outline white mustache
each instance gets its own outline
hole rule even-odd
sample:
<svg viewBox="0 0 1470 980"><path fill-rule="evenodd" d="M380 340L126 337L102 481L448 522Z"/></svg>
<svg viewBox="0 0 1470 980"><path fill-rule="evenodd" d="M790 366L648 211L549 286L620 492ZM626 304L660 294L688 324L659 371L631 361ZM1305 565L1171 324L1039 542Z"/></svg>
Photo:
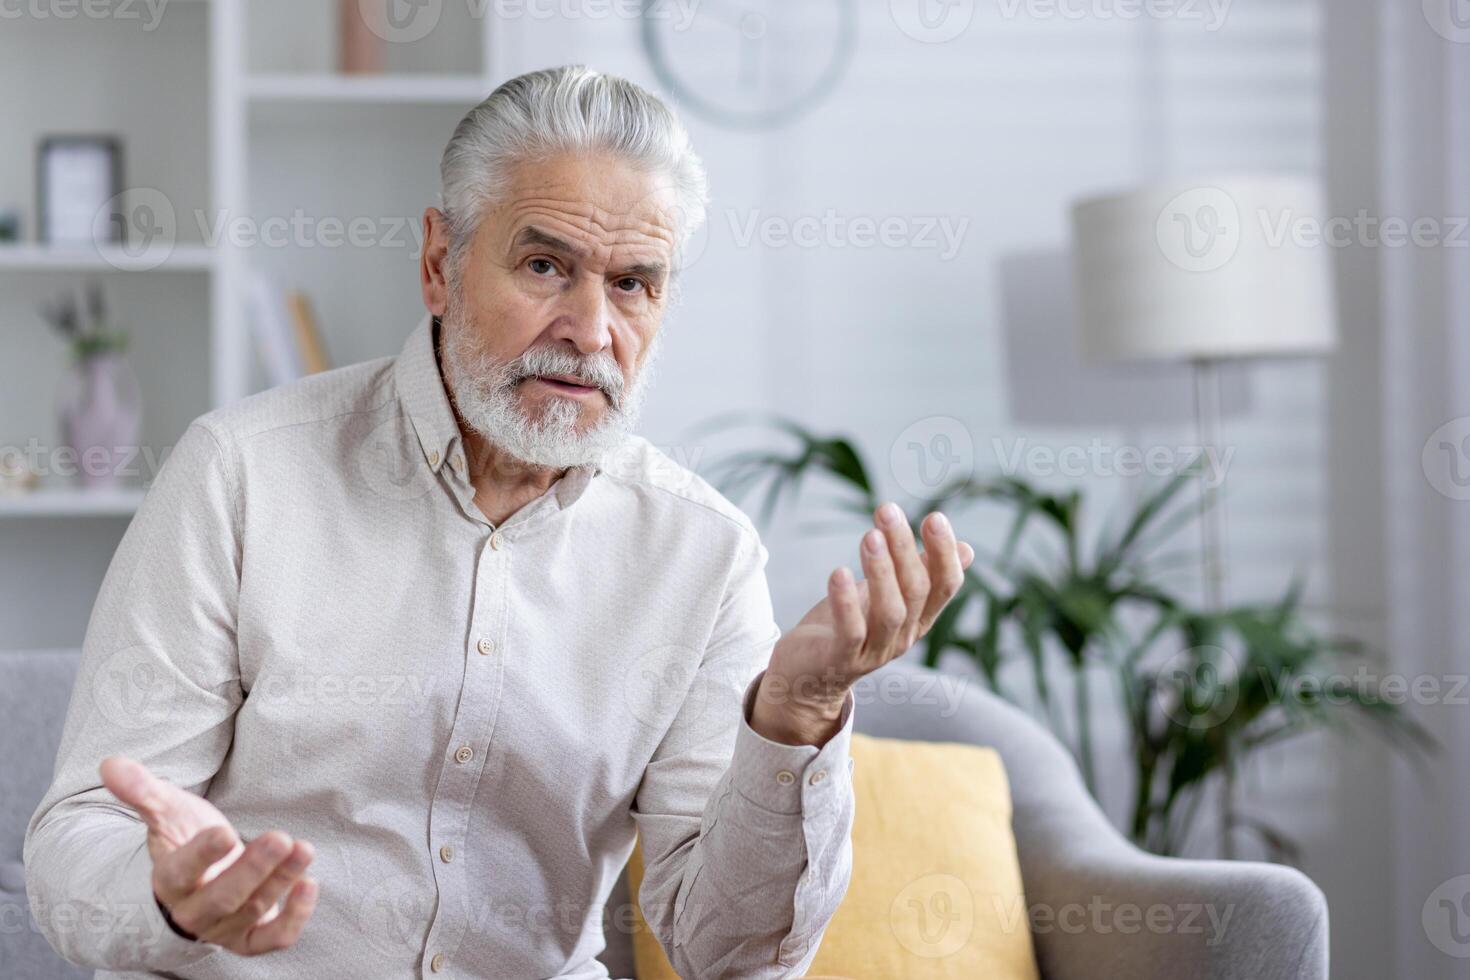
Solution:
<svg viewBox="0 0 1470 980"><path fill-rule="evenodd" d="M505 366L509 384L514 385L530 377L557 374L574 377L587 386L598 388L606 394L614 408L621 407L626 382L611 354L603 354L580 356L561 348L540 347L529 350Z"/></svg>

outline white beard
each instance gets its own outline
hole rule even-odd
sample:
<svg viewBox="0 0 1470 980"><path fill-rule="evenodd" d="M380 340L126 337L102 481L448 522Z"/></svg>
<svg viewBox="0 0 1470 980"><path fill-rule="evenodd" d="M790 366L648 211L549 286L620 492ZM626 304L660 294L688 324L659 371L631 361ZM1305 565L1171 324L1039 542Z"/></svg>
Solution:
<svg viewBox="0 0 1470 980"><path fill-rule="evenodd" d="M512 360L502 361L484 349L477 339L481 335L453 300L440 323L440 363L449 394L462 420L499 450L526 464L560 469L593 463L624 441L637 422L660 345L657 331L634 381L628 384L610 351L585 356L563 346L535 346ZM545 374L569 374L601 389L608 399L608 408L595 426L583 432L577 429L583 406L573 398L551 397L535 419L522 412L517 388L525 378Z"/></svg>

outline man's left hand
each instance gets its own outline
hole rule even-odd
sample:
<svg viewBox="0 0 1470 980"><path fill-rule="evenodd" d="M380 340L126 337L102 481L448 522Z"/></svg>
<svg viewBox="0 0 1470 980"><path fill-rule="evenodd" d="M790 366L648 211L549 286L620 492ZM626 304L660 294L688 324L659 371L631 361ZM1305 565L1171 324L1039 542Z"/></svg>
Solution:
<svg viewBox="0 0 1470 980"><path fill-rule="evenodd" d="M924 547L921 554L902 509L889 501L875 511L874 528L865 533L859 546L864 580L858 583L847 568L838 568L828 579L828 595L776 644L752 708L751 727L765 738L788 744L823 744L838 730L841 711L854 682L904 653L928 632L941 611L958 590L975 553L969 544L958 541L948 520L936 510L920 524Z"/></svg>

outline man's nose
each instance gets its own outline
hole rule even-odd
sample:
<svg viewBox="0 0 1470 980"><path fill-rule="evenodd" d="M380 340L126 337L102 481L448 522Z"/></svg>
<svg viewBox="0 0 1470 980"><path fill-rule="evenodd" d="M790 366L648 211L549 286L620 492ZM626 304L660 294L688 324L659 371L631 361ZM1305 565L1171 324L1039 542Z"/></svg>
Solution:
<svg viewBox="0 0 1470 980"><path fill-rule="evenodd" d="M612 340L609 319L610 309L602 284L598 279L589 278L579 282L567 293L552 331L554 339L569 341L583 354L592 354L609 348Z"/></svg>

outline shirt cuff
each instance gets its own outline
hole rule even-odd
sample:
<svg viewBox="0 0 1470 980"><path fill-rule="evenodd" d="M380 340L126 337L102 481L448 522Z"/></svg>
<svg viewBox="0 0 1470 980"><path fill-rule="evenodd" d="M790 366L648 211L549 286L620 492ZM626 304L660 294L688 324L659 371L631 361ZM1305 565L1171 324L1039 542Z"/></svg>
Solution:
<svg viewBox="0 0 1470 980"><path fill-rule="evenodd" d="M764 673L764 669L749 684L742 699L741 718L731 764L732 785L750 802L772 812L788 814L810 813L835 804L850 784L851 766L849 752L855 701L850 691L839 716L840 729L822 746L784 744L765 738L748 724L754 699Z"/></svg>
<svg viewBox="0 0 1470 980"><path fill-rule="evenodd" d="M128 959L154 970L168 971L198 962L222 948L212 942L187 940L170 927L157 901L152 884L152 861L145 844L136 852L125 868L121 882L120 907L135 915L136 928L129 931L129 937L135 940L137 948L131 951Z"/></svg>

